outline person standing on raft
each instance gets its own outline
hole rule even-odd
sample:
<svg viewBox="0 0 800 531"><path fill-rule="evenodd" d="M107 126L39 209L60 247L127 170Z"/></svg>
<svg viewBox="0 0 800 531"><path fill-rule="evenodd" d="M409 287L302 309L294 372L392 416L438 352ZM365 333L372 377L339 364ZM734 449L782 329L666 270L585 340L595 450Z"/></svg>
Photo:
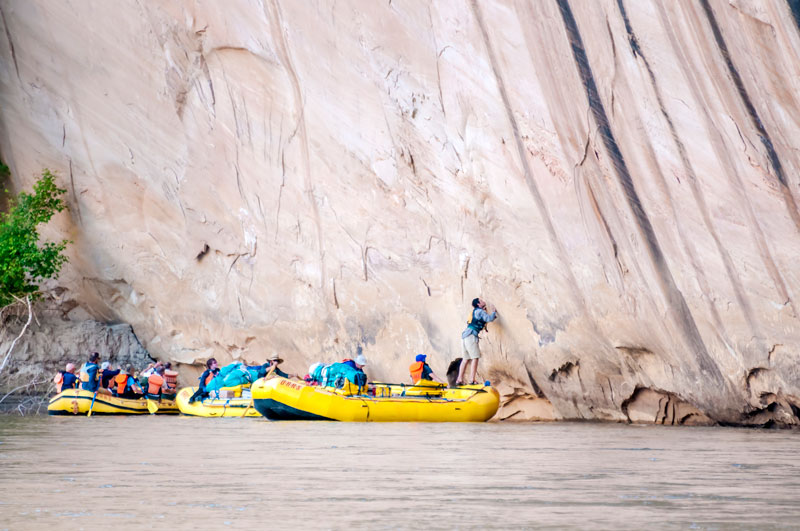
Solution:
<svg viewBox="0 0 800 531"><path fill-rule="evenodd" d="M493 305L490 313L486 311L487 307L486 302L479 298L475 298L472 302L472 313L467 327L462 334L463 358L459 370L457 381L457 385L463 385L465 374L469 365L471 371L470 381L472 385L476 384L477 371L478 363L480 358L479 337L479 333L485 328L487 323L494 321L497 317L497 310Z"/></svg>

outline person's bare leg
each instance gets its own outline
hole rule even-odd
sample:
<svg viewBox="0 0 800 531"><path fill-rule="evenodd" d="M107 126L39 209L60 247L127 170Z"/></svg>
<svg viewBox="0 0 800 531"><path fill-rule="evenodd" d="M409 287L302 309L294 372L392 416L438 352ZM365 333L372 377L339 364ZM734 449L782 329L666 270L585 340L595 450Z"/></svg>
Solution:
<svg viewBox="0 0 800 531"><path fill-rule="evenodd" d="M465 371L467 366L468 365L470 360L465 357L466 358L463 358L461 363L459 367L458 378L457 376L456 384L459 385L463 384L463 380Z"/></svg>
<svg viewBox="0 0 800 531"><path fill-rule="evenodd" d="M473 359L475 360L470 360L473 362L471 368L471 376L470 383L476 382L477 369L478 365L479 359Z"/></svg>

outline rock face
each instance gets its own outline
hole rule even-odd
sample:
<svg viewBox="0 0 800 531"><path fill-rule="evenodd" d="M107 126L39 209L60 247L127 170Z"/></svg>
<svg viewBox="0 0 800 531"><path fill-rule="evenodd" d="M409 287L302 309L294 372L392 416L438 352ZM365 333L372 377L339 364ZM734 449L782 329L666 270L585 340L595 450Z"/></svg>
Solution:
<svg viewBox="0 0 800 531"><path fill-rule="evenodd" d="M22 388L28 391L54 391L52 378L58 370L64 370L66 363L71 361L78 369L93 351L100 353L103 360L112 360L115 368L123 364L131 364L141 368L153 360L139 341L129 324L121 323L114 324L102 323L89 319L70 319L63 310L71 308L73 304L56 304L50 300L36 305L35 316L25 333L11 350L11 344L19 335L28 317L27 310L20 312L5 311L0 320L2 327L0 331L0 354L11 352L0 386L0 393Z"/></svg>
<svg viewBox="0 0 800 531"><path fill-rule="evenodd" d="M604 419L661 422L797 423L800 400L798 305L800 130L800 15L795 2L578 0L506 1L236 1L60 2L3 0L0 42L0 146L17 190L29 185L44 166L57 172L69 195L70 211L53 224L51 235L73 239L70 264L59 280L66 297L99 321L129 322L151 354L190 366L211 357L256 361L280 352L291 371L304 372L309 362L339 360L363 346L373 378L405 381L413 353L426 352L438 372L460 353L460 334L474 296L496 303L501 317L483 339L482 375L501 379L506 402L500 416Z"/></svg>

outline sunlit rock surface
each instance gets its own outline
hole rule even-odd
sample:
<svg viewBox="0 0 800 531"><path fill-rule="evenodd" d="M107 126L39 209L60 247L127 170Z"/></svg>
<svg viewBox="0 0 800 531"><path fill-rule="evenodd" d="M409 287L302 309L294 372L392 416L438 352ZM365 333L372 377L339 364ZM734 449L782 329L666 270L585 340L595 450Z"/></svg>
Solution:
<svg viewBox="0 0 800 531"><path fill-rule="evenodd" d="M800 401L798 313L800 80L800 34L793 2L578 0L506 1L232 1L64 2L3 0L0 42L0 146L17 190L30 184L44 166L58 172L71 206L48 234L74 240L60 286L95 320L130 323L151 355L180 362L186 380L206 358L260 360L279 352L291 371L303 373L310 362L339 360L363 346L372 378L405 381L414 354L425 351L440 374L460 350L460 334L475 295L496 303L501 316L482 341L481 376L498 378L504 393L503 418L584 418L661 422L797 423Z"/></svg>

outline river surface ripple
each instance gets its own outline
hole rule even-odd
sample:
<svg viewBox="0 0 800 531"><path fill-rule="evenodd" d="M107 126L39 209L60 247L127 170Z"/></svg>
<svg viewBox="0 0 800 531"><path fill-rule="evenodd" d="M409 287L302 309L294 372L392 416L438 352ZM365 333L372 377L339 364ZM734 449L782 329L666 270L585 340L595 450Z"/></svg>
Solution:
<svg viewBox="0 0 800 531"><path fill-rule="evenodd" d="M369 424L322 422L269 422L263 419L212 419L177 417L107 417L77 418L0 416L0 529L167 529L282 528L343 529L451 528L734 529L796 528L800 525L800 432L717 428L679 428L582 423L512 424Z"/></svg>

